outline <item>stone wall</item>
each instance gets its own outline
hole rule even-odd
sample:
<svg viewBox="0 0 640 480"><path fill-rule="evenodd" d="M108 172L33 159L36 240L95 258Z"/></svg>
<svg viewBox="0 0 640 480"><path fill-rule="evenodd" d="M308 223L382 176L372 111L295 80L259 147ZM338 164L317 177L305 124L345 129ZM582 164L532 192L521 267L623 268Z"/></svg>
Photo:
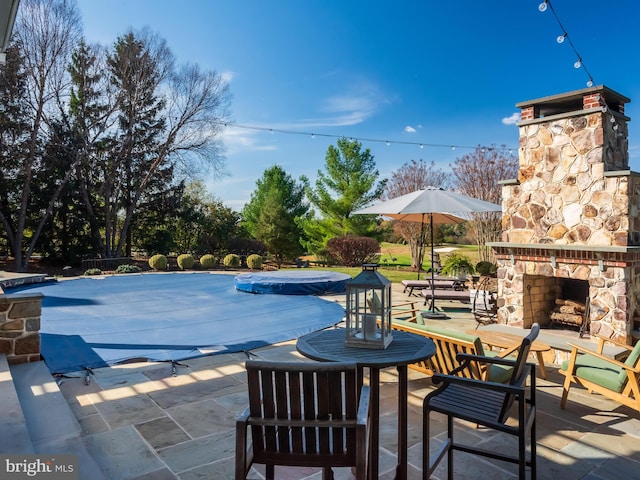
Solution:
<svg viewBox="0 0 640 480"><path fill-rule="evenodd" d="M40 327L42 294L15 294L13 295L0 295L0 354L5 354L9 364L25 363L40 360Z"/></svg>
<svg viewBox="0 0 640 480"><path fill-rule="evenodd" d="M519 184L503 186L503 242L531 244L535 243L567 245L578 244L593 246L625 246L631 241L640 241L640 235L629 235L630 229L638 230L637 217L630 226L630 207L635 212L639 211L637 188L630 192L627 176L607 176L605 172L628 169L628 155L626 151L626 139L618 136L616 131L626 132L626 123L599 108L592 113L566 117L520 126ZM634 202L629 201L632 193ZM617 123L610 122L613 117ZM617 124L617 130L611 130Z"/></svg>

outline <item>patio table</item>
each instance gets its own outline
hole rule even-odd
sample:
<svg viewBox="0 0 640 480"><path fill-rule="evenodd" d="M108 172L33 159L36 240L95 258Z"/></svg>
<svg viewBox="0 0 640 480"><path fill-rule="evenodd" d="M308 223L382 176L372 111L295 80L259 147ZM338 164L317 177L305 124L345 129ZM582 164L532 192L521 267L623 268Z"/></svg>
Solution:
<svg viewBox="0 0 640 480"><path fill-rule="evenodd" d="M436 346L432 340L423 336L403 331L393 331L393 340L386 349L373 349L352 347L345 344L346 333L344 327L314 332L299 338L297 342L297 350L306 357L320 361L349 361L357 363L360 383L363 377L363 368L369 368L369 383L371 390L371 427L368 475L369 479L377 479L379 474L379 445L380 369L395 366L398 373L398 458L395 478L399 480L407 480L407 402L408 398L407 389L408 384L407 365L426 360L435 354Z"/></svg>

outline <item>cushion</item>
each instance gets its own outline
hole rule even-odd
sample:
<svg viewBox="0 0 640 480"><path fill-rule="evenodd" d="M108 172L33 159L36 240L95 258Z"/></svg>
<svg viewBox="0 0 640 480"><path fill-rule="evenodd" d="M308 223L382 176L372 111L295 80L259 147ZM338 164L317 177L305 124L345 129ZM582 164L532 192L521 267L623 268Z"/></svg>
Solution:
<svg viewBox="0 0 640 480"><path fill-rule="evenodd" d="M620 392L622 391L626 377L623 369L605 360L589 354L579 354L576 360L576 369L574 373L575 376L591 382L613 391ZM569 374L568 368L569 364L569 360L563 362L561 368Z"/></svg>

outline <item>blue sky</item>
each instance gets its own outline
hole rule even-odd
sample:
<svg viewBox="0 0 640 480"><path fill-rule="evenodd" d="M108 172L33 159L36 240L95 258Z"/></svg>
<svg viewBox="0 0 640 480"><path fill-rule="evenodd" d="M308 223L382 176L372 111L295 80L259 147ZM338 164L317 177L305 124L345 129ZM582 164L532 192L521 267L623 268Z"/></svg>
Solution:
<svg viewBox="0 0 640 480"><path fill-rule="evenodd" d="M382 177L387 177L407 161L423 159L445 168L470 149L403 145L396 142L467 146L504 144L518 152L518 129L514 121L515 103L584 88L589 78L582 69L574 69L575 55L568 43L558 44L555 38L563 32L550 11L539 13L540 0L271 0L187 0L180 2L161 0L78 0L88 41L111 45L126 29L147 27L164 37L180 62L193 62L226 76L232 93L231 120L242 125L318 134L314 137L229 127L224 135L227 175L220 179L205 178L210 192L229 206L240 211L265 169L278 164L296 179L302 174L314 181L318 170L323 170L326 149L337 141L328 135L380 140L384 142L362 141L364 147L370 148ZM552 5L597 85L603 84L632 99L625 112L630 117L629 138L632 170L640 170L640 36L637 32L640 4L637 0L552 0Z"/></svg>

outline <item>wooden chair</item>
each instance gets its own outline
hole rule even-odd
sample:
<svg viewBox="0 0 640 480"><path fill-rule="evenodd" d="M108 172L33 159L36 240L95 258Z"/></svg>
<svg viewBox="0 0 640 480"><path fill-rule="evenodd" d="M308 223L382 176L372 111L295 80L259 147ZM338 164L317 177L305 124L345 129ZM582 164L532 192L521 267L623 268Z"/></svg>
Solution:
<svg viewBox="0 0 640 480"><path fill-rule="evenodd" d="M577 383L592 392L596 392L628 407L640 412L640 391L639 387L640 375L640 341L634 347L609 339L599 337L599 343L596 351L592 351L570 343L572 350L569 359L562 364L560 372L566 376L561 403L561 408L565 408L571 383ZM602 352L607 341L627 350L628 354L624 362L604 356Z"/></svg>
<svg viewBox="0 0 640 480"><path fill-rule="evenodd" d="M423 408L424 433L423 444L423 478L428 479L446 454L448 462L448 476L450 480L454 478L454 466L453 451L456 450L518 464L520 480L526 478L526 467L530 466L531 479L536 479L536 438L535 365L526 363L531 343L535 340L539 332L539 325L534 323L529 334L523 340L517 352L517 358L513 360L493 357L482 357L464 354L459 355L462 365L458 368L465 368L465 364L471 361L477 361L510 365L513 369L512 377L508 384L459 377L455 375L433 375L433 381L440 386L425 397ZM518 456L468 445L454 441L454 422L456 418L497 430L518 437ZM430 452L430 412L437 412L447 416L447 439L432 460ZM506 423L514 403L518 403L515 422ZM530 444L530 460L526 456L527 437Z"/></svg>
<svg viewBox="0 0 640 480"><path fill-rule="evenodd" d="M248 384L249 406L236 421L236 459L235 480L245 479L253 463L266 464L266 479L274 479L275 465L322 467L322 480L329 480L333 478L331 467L353 467L357 480L364 480L367 466L367 448L369 409L369 386L362 386L359 390L355 363L334 362L320 363L294 362L273 362L249 360L246 364ZM251 427L252 448L248 448L247 430Z"/></svg>

